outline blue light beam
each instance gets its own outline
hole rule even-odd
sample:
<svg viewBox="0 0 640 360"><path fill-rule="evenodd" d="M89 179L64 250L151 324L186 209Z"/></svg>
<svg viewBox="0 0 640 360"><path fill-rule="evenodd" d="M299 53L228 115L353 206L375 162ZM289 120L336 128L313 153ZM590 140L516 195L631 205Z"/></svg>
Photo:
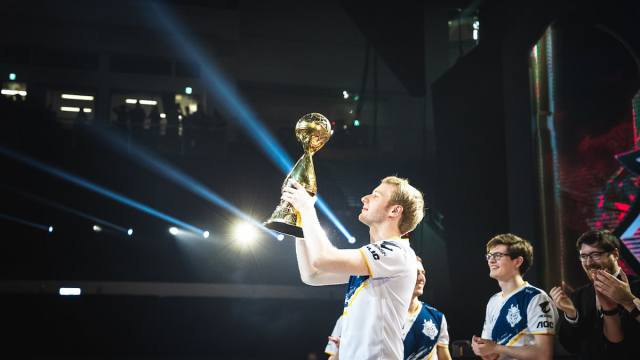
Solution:
<svg viewBox="0 0 640 360"><path fill-rule="evenodd" d="M119 136L111 132L102 131L101 134L115 150L122 151L128 147L129 154L140 164L180 185L185 189L206 200L228 211L247 222L248 222L274 237L278 236L274 232L268 229L261 223L257 221L205 186L198 181L171 165L167 162L150 153L141 147L131 144L127 145Z"/></svg>
<svg viewBox="0 0 640 360"><path fill-rule="evenodd" d="M153 22L159 21L168 37L176 39L175 43L181 47L182 52L186 54L200 66L202 78L210 90L218 96L218 104L225 113L232 119L239 119L238 123L245 129L247 134L260 146L265 154L286 174L291 171L293 164L292 160L267 129L262 124L250 108L244 101L232 84L221 71L213 59L207 57L197 48L196 44L187 37L184 28L177 19L170 14L164 7L155 3L149 4L154 11ZM324 201L318 198L318 204L320 209L347 239L353 239L351 235L332 212Z"/></svg>
<svg viewBox="0 0 640 360"><path fill-rule="evenodd" d="M92 221L96 223L110 227L123 233L127 234L129 229L123 227L115 224L103 219L98 218L94 216L66 206L62 204L58 203L54 201L45 199L34 194L19 191L21 195L25 197L36 201L51 207L61 210Z"/></svg>
<svg viewBox="0 0 640 360"><path fill-rule="evenodd" d="M53 232L50 230L51 226L34 223L30 221L12 216L7 214L4 214L0 213L0 218L3 219L15 222L24 225L38 229L49 232Z"/></svg>
<svg viewBox="0 0 640 360"><path fill-rule="evenodd" d="M159 21L168 35L177 39L176 43L182 47L182 51L195 61L201 67L201 76L209 87L219 98L218 103L230 118L240 118L240 125L244 127L247 133L277 165L285 173L289 172L293 164L292 160L267 129L262 124L234 87L224 74L218 70L220 68L213 59L206 57L186 35L186 31L182 27L178 20L174 17L160 5L154 3L150 4L155 13L151 18L153 22Z"/></svg>
<svg viewBox="0 0 640 360"><path fill-rule="evenodd" d="M203 234L203 230L196 227L185 222L170 216L139 202L88 181L77 176L38 161L26 156L0 146L0 153L8 157L21 162L39 170L70 182L74 184L102 195L118 202L129 206L161 219L199 234Z"/></svg>

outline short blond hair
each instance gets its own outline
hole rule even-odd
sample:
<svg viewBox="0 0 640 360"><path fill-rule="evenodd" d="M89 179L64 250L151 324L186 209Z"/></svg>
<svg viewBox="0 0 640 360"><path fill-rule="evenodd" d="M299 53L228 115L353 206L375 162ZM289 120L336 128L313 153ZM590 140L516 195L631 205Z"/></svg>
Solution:
<svg viewBox="0 0 640 360"><path fill-rule="evenodd" d="M425 208L423 194L417 189L411 185L410 185L408 180L394 176L390 176L383 179L381 183L393 185L397 188L396 189L391 196L390 205L398 205L402 206L403 210L401 219L398 225L400 231L402 235L413 231L422 220L424 216Z"/></svg>

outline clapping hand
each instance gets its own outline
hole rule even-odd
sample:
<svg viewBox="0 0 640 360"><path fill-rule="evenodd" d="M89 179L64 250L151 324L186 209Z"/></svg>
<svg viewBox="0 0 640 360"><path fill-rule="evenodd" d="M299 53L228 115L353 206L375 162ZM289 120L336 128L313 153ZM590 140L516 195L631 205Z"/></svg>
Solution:
<svg viewBox="0 0 640 360"><path fill-rule="evenodd" d="M622 280L617 279L616 277L604 270L600 270L596 272L594 279L594 286L597 292L605 296L612 301L623 306L633 306L634 295L631 292L628 279L625 273L621 269L620 274Z"/></svg>
<svg viewBox="0 0 640 360"><path fill-rule="evenodd" d="M557 286L551 289L550 295L557 308L564 312L569 318L575 319L577 316L577 311L573 302L567 294L568 293L564 290L568 288L564 281L563 281L561 286Z"/></svg>

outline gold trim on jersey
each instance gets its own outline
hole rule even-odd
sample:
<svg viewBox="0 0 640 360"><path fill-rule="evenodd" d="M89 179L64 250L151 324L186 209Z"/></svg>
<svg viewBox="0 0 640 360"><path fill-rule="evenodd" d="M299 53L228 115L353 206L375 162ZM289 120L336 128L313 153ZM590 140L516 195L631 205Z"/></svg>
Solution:
<svg viewBox="0 0 640 360"><path fill-rule="evenodd" d="M352 304L354 300L362 289L370 287L369 286L369 278L362 283L360 285L354 292L352 296L350 298L348 302L346 307L344 308L342 316L346 316L348 314L347 309L352 306Z"/></svg>
<svg viewBox="0 0 640 360"><path fill-rule="evenodd" d="M369 272L370 277L373 277L373 272L369 263L369 260L367 256L364 252L363 248L359 248L361 254L365 262L365 264Z"/></svg>
<svg viewBox="0 0 640 360"><path fill-rule="evenodd" d="M507 346L511 346L517 342L521 337L529 333L526 331L529 329L525 328L511 339L506 345Z"/></svg>

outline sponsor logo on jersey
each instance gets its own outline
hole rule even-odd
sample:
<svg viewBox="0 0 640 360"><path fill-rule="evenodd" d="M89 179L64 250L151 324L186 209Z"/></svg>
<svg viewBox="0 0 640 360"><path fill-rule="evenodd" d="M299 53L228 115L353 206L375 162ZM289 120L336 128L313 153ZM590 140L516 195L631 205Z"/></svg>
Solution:
<svg viewBox="0 0 640 360"><path fill-rule="evenodd" d="M370 244L365 247L371 254L374 260L379 260L382 256L386 256L388 251L394 251L393 247L400 249L400 246L390 241L383 241L379 244Z"/></svg>
<svg viewBox="0 0 640 360"><path fill-rule="evenodd" d="M374 260L378 260L380 259L380 255L378 253L371 245L367 245L366 248L371 254Z"/></svg>
<svg viewBox="0 0 640 360"><path fill-rule="evenodd" d="M553 321L548 321L544 320L546 321L539 321L536 326L537 329L542 328L548 329L552 329L554 328L554 324Z"/></svg>
<svg viewBox="0 0 640 360"><path fill-rule="evenodd" d="M391 247L395 247L399 249L400 249L400 246L390 241L384 241L379 245L383 248L389 251L393 251L395 250Z"/></svg>
<svg viewBox="0 0 640 360"><path fill-rule="evenodd" d="M545 314L549 312L550 311L549 302L550 301L545 301L539 304L539 305L541 309Z"/></svg>

